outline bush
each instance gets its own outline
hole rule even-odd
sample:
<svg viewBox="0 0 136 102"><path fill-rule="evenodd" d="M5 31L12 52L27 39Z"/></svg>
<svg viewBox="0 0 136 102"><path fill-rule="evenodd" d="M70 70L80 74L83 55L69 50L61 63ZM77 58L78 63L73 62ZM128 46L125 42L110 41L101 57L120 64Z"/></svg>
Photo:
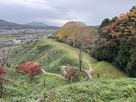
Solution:
<svg viewBox="0 0 136 102"><path fill-rule="evenodd" d="M39 63L35 62L26 62L22 64L21 65L16 67L17 70L23 72L25 72L31 79L41 71L41 65Z"/></svg>

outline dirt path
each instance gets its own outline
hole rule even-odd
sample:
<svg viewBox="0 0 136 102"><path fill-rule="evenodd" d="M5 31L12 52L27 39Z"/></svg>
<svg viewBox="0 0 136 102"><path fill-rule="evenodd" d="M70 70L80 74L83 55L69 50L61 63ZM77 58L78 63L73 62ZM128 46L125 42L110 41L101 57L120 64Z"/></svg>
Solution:
<svg viewBox="0 0 136 102"><path fill-rule="evenodd" d="M88 80L92 80L93 79L92 75L93 73L93 68L92 70L91 66L89 70L84 70L86 73L88 77Z"/></svg>
<svg viewBox="0 0 136 102"><path fill-rule="evenodd" d="M49 73L47 72L43 69L40 70L43 72L43 73L53 75L65 80L66 80L64 77L58 74L53 73Z"/></svg>

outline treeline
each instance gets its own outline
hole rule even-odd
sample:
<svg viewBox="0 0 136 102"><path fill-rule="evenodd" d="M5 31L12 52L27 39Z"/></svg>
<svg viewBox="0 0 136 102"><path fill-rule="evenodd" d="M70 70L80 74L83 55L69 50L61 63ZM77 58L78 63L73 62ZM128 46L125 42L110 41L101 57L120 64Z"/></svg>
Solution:
<svg viewBox="0 0 136 102"><path fill-rule="evenodd" d="M136 6L134 6L128 13L118 16L120 17L115 17L111 20L107 18L108 19L103 20L99 28L98 34L99 32L99 38L96 42L95 45L96 45L94 49L93 48L92 56L101 61L102 60L108 61L109 62L115 65L119 68L125 72L130 76L132 77L136 77Z"/></svg>

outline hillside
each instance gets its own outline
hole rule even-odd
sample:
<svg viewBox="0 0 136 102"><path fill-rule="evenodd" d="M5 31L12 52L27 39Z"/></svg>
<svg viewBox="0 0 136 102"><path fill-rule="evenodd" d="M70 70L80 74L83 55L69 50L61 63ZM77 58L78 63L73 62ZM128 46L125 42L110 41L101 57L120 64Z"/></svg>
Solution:
<svg viewBox="0 0 136 102"><path fill-rule="evenodd" d="M74 66L78 66L78 54L79 50L63 43L57 42L55 41L57 40L47 39L42 39L44 40L39 40L31 44L32 45L24 46L23 48L15 50L12 56L14 57L12 60L12 63L17 65L27 61L35 61L41 63L42 63L43 68L47 71L52 72L56 72L60 71L60 67L64 65L69 65L67 64ZM108 77L114 78L119 77L123 77L126 75L124 74L116 68L110 64L107 63L103 61L104 62L99 62L93 58L88 55L89 54L84 53L83 62L83 68L85 69L89 69L91 66L94 70L95 73L95 71L98 73L103 77L105 77L110 78ZM113 72L112 73L112 74L109 73ZM18 56L16 57L13 56ZM26 50L23 50L24 49Z"/></svg>
<svg viewBox="0 0 136 102"><path fill-rule="evenodd" d="M21 29L23 27L21 25L11 22L5 21L0 19L0 29L9 29L7 30L12 29Z"/></svg>
<svg viewBox="0 0 136 102"><path fill-rule="evenodd" d="M70 83L59 76L63 76L63 75L60 69L61 66L66 65L77 66L78 64L78 58L77 53L79 50L70 46L56 41L57 40L49 39L41 39L43 40L38 40L29 45L23 45L18 48L14 49L10 56L10 60L12 64L10 68L6 68L6 69L10 74L6 76L6 79L10 80L11 83L7 85L4 85L5 89L3 98L0 99L1 102L22 101L29 102L40 101L48 99L48 101L46 102L54 102L54 101L58 102L62 99L62 101L60 102L65 102L66 100L70 98L74 102L79 99L81 94L82 95L81 100L85 98L90 95L91 92L94 96L99 97L97 94L93 94L93 93L97 92L98 87L95 86L106 87L101 91L108 89L108 93L112 90L116 90L115 93L118 92L118 87L112 88L114 89L109 89L109 85L110 86L112 82L113 84L118 86L118 82L122 81L119 85L123 85L122 87L124 91L120 92L122 93L116 93L120 95L113 95L118 98L122 97L130 92L133 92L130 94L135 95L135 89L134 85L135 83L135 79L123 79L109 79L112 78L122 78L127 77L126 75L114 67L112 65L105 62L99 62L96 60L92 58L87 54L84 53L83 64L83 68L87 69L91 66L94 70L93 81L92 79L91 83L86 81L87 77L85 73L83 72L77 72L79 77L72 79L72 83L75 83L73 84L68 84ZM31 80L28 76L21 73L18 73L15 69L15 67L27 61L31 61L38 62L42 64L42 69L46 71L46 73L42 72L35 76L33 80ZM68 93L72 93L75 92L74 95L77 96L74 100L72 98L72 96L69 96ZM82 85L84 86L80 89L80 86L78 90L77 90L75 86L79 86ZM62 88L67 89L62 91L64 92L63 96L60 92ZM102 93L100 92L101 95L107 95L107 90L105 93L105 91ZM67 91L70 87L71 91L67 93ZM104 100L107 98L105 97L102 99L100 97L100 100ZM54 94L56 99L52 98L52 94L53 96ZM97 73L99 73L99 78L97 78ZM91 88L86 90L86 86ZM131 95L130 99L135 99ZM89 94L83 95L83 93L84 93L88 92L87 93ZM130 89L133 88L129 92L129 87ZM59 97L63 97L64 94L64 99ZM93 83L94 87L91 87ZM94 89L92 92L91 89L92 88ZM45 86L44 83L44 78L45 80ZM124 88L124 87L128 87L128 88ZM114 99L112 96L110 97ZM87 99L88 101L91 99ZM121 80L125 80L125 83L124 81ZM107 79L102 79L105 78ZM77 92L74 91L76 90ZM70 102L72 101L67 101Z"/></svg>

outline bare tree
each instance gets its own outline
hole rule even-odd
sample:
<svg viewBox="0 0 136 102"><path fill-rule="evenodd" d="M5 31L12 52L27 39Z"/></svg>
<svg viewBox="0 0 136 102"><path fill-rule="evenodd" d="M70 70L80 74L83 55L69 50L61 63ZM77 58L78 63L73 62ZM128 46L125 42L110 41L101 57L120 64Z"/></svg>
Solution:
<svg viewBox="0 0 136 102"><path fill-rule="evenodd" d="M3 44L1 44L0 53L0 71L1 69L0 77L1 75L0 84L0 98L2 98L3 94L3 83L7 81L4 80L4 74L5 76L6 72L4 68L5 63L6 64L9 57L10 48L6 48Z"/></svg>
<svg viewBox="0 0 136 102"><path fill-rule="evenodd" d="M71 21L73 22L69 22L65 24L63 25L65 26L61 27L61 28L57 33L58 39L62 41L71 45L71 46L79 48L79 54L78 52L79 62L79 68L81 72L82 66L83 52L89 44L88 44L89 42L87 41L92 41L92 37L90 33L89 27L85 24L81 22L77 22Z"/></svg>
<svg viewBox="0 0 136 102"><path fill-rule="evenodd" d="M5 45L2 45L1 49L0 47L0 64L2 67L6 64L9 57L9 54L11 50L11 48L7 48L3 46Z"/></svg>
<svg viewBox="0 0 136 102"><path fill-rule="evenodd" d="M79 69L81 72L82 67L83 57L84 56L83 53L88 46L88 43L91 43L92 39L92 37L89 31L89 28L85 26L83 26L83 27L79 25L77 31L74 35L75 35L73 39L74 39L74 42L77 48L78 46L79 49L79 53L76 54L78 54L79 64Z"/></svg>

